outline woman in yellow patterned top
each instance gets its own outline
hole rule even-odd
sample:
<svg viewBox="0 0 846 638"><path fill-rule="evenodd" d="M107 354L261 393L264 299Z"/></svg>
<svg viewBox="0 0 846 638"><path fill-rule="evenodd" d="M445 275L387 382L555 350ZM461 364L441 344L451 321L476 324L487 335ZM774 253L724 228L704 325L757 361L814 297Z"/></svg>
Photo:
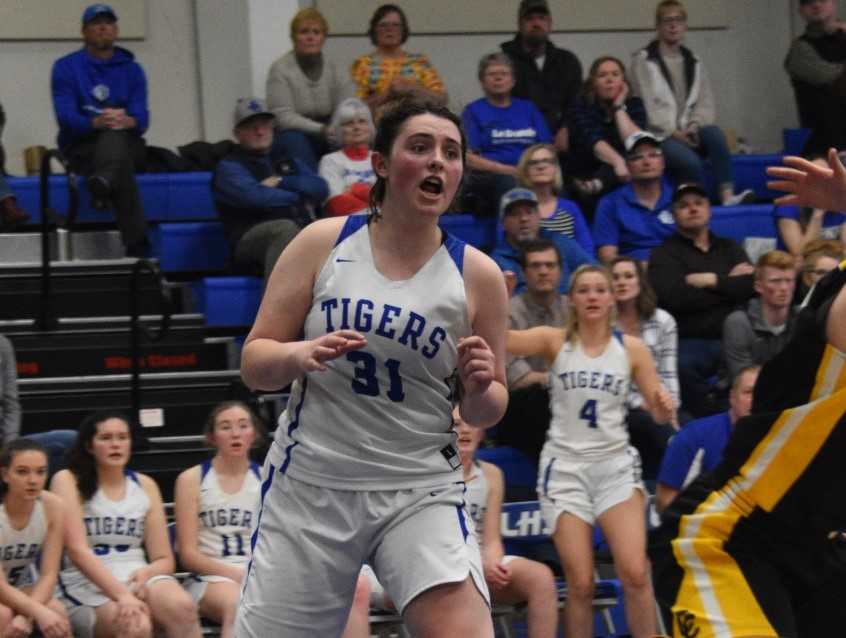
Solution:
<svg viewBox="0 0 846 638"><path fill-rule="evenodd" d="M442 79L426 55L406 52L401 48L410 34L406 17L401 8L392 4L385 4L378 8L371 19L368 34L375 47L374 51L357 58L352 65L351 74L356 86L357 96L371 104L391 88L400 89L418 85L436 94L441 94L446 102L446 90Z"/></svg>

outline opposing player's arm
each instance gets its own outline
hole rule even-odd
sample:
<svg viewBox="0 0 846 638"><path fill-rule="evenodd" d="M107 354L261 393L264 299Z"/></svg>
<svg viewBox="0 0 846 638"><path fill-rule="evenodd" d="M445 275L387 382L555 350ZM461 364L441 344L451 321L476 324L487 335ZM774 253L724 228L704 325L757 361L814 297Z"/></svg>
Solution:
<svg viewBox="0 0 846 638"><path fill-rule="evenodd" d="M125 585L119 581L95 555L87 542L86 532L83 524L84 514L75 476L68 470L63 470L54 475L50 484L50 491L61 499L65 510L64 517L64 548L69 558L90 581L112 600L117 601L133 599L133 595ZM137 601L138 606L143 604Z"/></svg>
<svg viewBox="0 0 846 638"><path fill-rule="evenodd" d="M624 343L632 365L632 375L644 399L648 410L656 422L676 424L675 404L671 395L661 382L650 352L639 338L623 335Z"/></svg>
<svg viewBox="0 0 846 638"><path fill-rule="evenodd" d="M31 596L40 603L47 604L53 597L63 549L63 538L64 508L60 499L55 495L45 491L41 496L47 522L47 532L42 546L38 569L39 578L32 590Z"/></svg>
<svg viewBox="0 0 846 638"><path fill-rule="evenodd" d="M658 482L656 488L655 501L655 505L658 512L661 513L673 502L679 493L679 490L663 483Z"/></svg>
<svg viewBox="0 0 846 638"><path fill-rule="evenodd" d="M142 474L136 474L138 480L149 500L150 506L145 519L144 543L149 565L138 571L143 573L143 576L136 579L138 586L142 586L151 576L171 574L175 571L175 561L170 542L162 499L158 486L150 477Z"/></svg>
<svg viewBox="0 0 846 638"><path fill-rule="evenodd" d="M182 566L192 573L204 575L220 575L240 583L243 576L243 568L237 565L232 565L203 554L199 548L199 500L201 481L201 466L195 466L183 472L178 476L175 486L175 516L179 559Z"/></svg>
<svg viewBox="0 0 846 638"><path fill-rule="evenodd" d="M339 331L312 341L302 341L305 319L311 307L314 281L331 250L345 221L344 217L317 221L303 229L288 245L279 258L271 274L254 324L246 340L242 354L241 371L244 382L252 389L273 390L284 387L305 372L322 369L322 362L334 358L363 345L364 338L353 331Z"/></svg>
<svg viewBox="0 0 846 638"><path fill-rule="evenodd" d="M488 427L497 423L504 415L508 399L505 370L505 336L508 319L508 299L501 270L490 258L474 248L466 246L464 260L464 273L472 335L458 342L459 375L463 388L460 409L462 418L471 425L478 427Z"/></svg>
<svg viewBox="0 0 846 638"><path fill-rule="evenodd" d="M523 330L508 330L506 347L509 354L522 357L535 356L543 356L548 364L552 364L565 340L565 332L560 328L548 326L539 326Z"/></svg>

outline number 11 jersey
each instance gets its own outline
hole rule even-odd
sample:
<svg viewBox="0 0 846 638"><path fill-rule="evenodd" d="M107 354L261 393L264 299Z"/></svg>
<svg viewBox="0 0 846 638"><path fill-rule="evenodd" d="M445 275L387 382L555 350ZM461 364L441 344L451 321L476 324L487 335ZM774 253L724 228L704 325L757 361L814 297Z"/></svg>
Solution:
<svg viewBox="0 0 846 638"><path fill-rule="evenodd" d="M471 333L462 271L465 244L445 234L441 246L409 280L387 280L375 267L366 215L349 216L315 282L312 307L305 321L304 339L314 339L340 329L356 330L366 337L367 345L327 363L328 370L309 374L294 381L286 410L280 417L275 440L284 453L283 469L294 478L314 485L345 490L378 490L438 486L461 480L461 466L457 454L451 416L457 380L457 341Z"/></svg>
<svg viewBox="0 0 846 638"><path fill-rule="evenodd" d="M626 423L626 404L631 376L631 364L620 332L615 331L601 355L594 357L586 355L580 342L565 341L550 370L550 397L551 419L543 454L547 456L583 461L603 459L625 451L630 443Z"/></svg>

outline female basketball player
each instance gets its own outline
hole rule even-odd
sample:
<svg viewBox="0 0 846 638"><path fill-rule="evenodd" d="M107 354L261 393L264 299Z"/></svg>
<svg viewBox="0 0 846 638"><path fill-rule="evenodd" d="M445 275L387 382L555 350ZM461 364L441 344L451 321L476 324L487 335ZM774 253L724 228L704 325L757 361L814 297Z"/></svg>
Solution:
<svg viewBox="0 0 846 638"><path fill-rule="evenodd" d="M263 469L263 504L235 630L238 637L340 635L362 563L366 560L402 614L412 636L493 636L479 551L463 517L461 467L450 415L456 400L463 418L474 427L486 428L499 420L508 401L504 381L504 344L507 300L502 275L490 258L440 231L437 222L455 197L464 171L465 143L458 117L434 103L407 100L386 109L380 120L373 151L374 183L370 215L318 221L304 229L282 254L270 279L258 316L243 351L242 376L252 388L277 389L293 382L291 395Z"/></svg>
<svg viewBox="0 0 846 638"><path fill-rule="evenodd" d="M246 565L249 560L251 528L258 514L260 478L260 467L249 459L250 450L261 437L254 415L247 405L238 401L229 401L214 407L207 421L205 431L207 443L217 450L213 459L182 472L177 479L175 487L175 513L180 563L194 574L185 587L199 607L200 614L221 624L223 638L231 638L237 605Z"/></svg>
<svg viewBox="0 0 846 638"><path fill-rule="evenodd" d="M641 340L612 330L615 301L610 274L602 267L582 266L572 275L569 294L570 308L565 329L544 327L508 332L508 352L518 356L544 355L551 365L551 425L541 456L538 489L543 516L554 532L553 539L563 566L568 587L568 599L564 614L565 632L569 638L592 636L593 555L592 527L597 522L607 538L626 599L626 617L633 636L643 638L655 634L655 609L645 549L645 505L638 453L630 446L624 419L630 381L635 381L653 418L660 424L675 420L673 397L660 384L651 356Z"/></svg>
<svg viewBox="0 0 846 638"><path fill-rule="evenodd" d="M94 413L81 423L76 442L70 453L69 469L60 471L52 478L51 489L65 504L65 544L68 559L59 575L59 586L76 636L95 636L146 637L152 635L151 621L163 627L168 638L197 638L201 635L196 608L189 596L172 576L174 565L160 493L153 479L127 469L131 448L130 426L123 416L113 413Z"/></svg>
<svg viewBox="0 0 846 638"><path fill-rule="evenodd" d="M0 490L3 494L0 509L0 562L3 572L0 582L0 635L18 638L30 636L34 630L33 622L47 638L70 638L70 626L63 606L53 596L62 550L62 505L57 496L43 491L48 474L48 458L43 446L22 437L8 443L0 454ZM38 561L37 579L35 575L36 561Z"/></svg>

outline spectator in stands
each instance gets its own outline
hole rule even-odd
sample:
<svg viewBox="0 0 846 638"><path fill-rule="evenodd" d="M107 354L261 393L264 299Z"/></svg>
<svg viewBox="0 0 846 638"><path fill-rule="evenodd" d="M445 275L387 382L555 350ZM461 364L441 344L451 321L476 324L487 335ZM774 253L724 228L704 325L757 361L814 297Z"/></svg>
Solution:
<svg viewBox="0 0 846 638"><path fill-rule="evenodd" d="M801 303L812 287L826 274L837 267L840 262L846 257L846 252L842 243L836 240L813 240L805 244L801 254L802 274L797 286L797 293L794 297L794 303Z"/></svg>
<svg viewBox="0 0 846 638"><path fill-rule="evenodd" d="M548 389L549 385L549 365L543 357L508 357L506 367L509 393L509 403L506 413L497 429L497 439L500 444L513 447L525 453L536 463L546 436L550 418ZM560 253L556 244L546 237L524 242L520 252L520 264L526 280L525 292L510 297L509 319L510 329L523 330L540 326L564 327L567 311L567 298L559 290L563 267Z"/></svg>
<svg viewBox="0 0 846 638"><path fill-rule="evenodd" d="M780 237L780 245L795 256L799 256L808 242L817 239L839 239L846 247L846 213L826 211L818 208L802 209L796 206L776 206L774 211ZM818 154L810 160L819 167L826 168L827 164L824 156Z"/></svg>
<svg viewBox="0 0 846 638"><path fill-rule="evenodd" d="M0 561L3 577L0 581L0 633L5 637L28 637L37 626L38 635L50 638L71 638L70 626L64 606L54 598L63 545L63 505L58 497L44 491L48 475L48 461L46 451L36 442L21 439L5 444L0 455L0 516L3 524L0 528L0 544L4 549Z"/></svg>
<svg viewBox="0 0 846 638"><path fill-rule="evenodd" d="M610 264L614 295L616 302L616 326L622 333L641 339L650 352L662 383L671 396L677 409L681 406L677 366L677 328L675 319L667 312L657 307L657 299L654 291L648 281L643 263L631 257L618 256ZM629 388L627 403L628 413L626 420L631 442L640 452L645 479L651 479L655 476L668 441L675 431L674 426L658 424L644 407L645 399L635 384Z"/></svg>
<svg viewBox="0 0 846 638"><path fill-rule="evenodd" d="M661 139L668 170L676 183L694 181L705 184L705 170L703 156L709 158L714 171L721 205L733 205L754 200L754 192L749 189L735 195L732 172L731 155L723 132L715 123L716 113L715 102L710 80L703 63L691 50L682 45L687 29L687 11L680 0L663 0L656 8L657 37L648 46L634 53L631 68L632 92L643 99L647 114L649 130Z"/></svg>
<svg viewBox="0 0 846 638"><path fill-rule="evenodd" d="M474 212L484 216L491 216L502 195L517 184L518 170L517 166L524 149L539 142L551 142L551 136L541 113L530 101L510 97L514 83L512 61L505 54L497 52L484 55L479 62L478 77L485 96L470 103L463 111L462 118L468 142L467 164L473 170L468 177L466 189L471 192L477 201Z"/></svg>
<svg viewBox="0 0 846 638"><path fill-rule="evenodd" d="M364 210L369 206L370 188L376 179L371 160L372 152L370 147L375 134L375 129L370 110L359 98L348 98L339 105L332 118L330 126L341 149L324 156L320 161L319 173L328 185L329 197L324 206L325 212L331 215L343 215Z"/></svg>
<svg viewBox="0 0 846 638"><path fill-rule="evenodd" d="M575 176L574 185L578 192L587 197L594 197L630 180L630 174L624 159L624 142L634 133L646 127L646 114L642 100L631 94L624 64L618 59L611 56L602 56L593 62L581 92L573 102L568 117L571 137L568 171Z"/></svg>
<svg viewBox="0 0 846 638"><path fill-rule="evenodd" d="M643 261L649 260L651 250L673 234L675 227L671 210L672 187L664 177L664 160L659 141L649 132L635 132L625 141L626 159L626 170L630 177L630 183L623 185L600 199L594 218L593 231L600 261L608 263L621 254Z"/></svg>
<svg viewBox="0 0 846 638"><path fill-rule="evenodd" d="M729 410L689 422L672 438L662 461L657 480L656 497L656 507L660 513L676 498L677 494L701 473L713 470L722 459L724 449L736 423L751 412L754 388L760 368L756 366L749 366L740 370L734 379L729 395Z"/></svg>
<svg viewBox="0 0 846 638"><path fill-rule="evenodd" d="M799 309L793 303L796 280L796 260L788 253L776 249L766 253L758 259L755 270L754 287L759 296L750 300L744 308L736 310L727 316L723 328L723 348L730 380L741 370L751 365L763 365L781 351L792 336Z"/></svg>
<svg viewBox="0 0 846 638"><path fill-rule="evenodd" d="M567 283L566 277L583 263L596 263L593 258L582 250L578 243L558 233L540 232L540 215L537 198L532 191L522 188L515 188L503 195L500 205L500 221L503 232L491 256L505 273L512 273L515 279L515 285L512 292L521 293L525 290L526 284L525 276L522 268L520 255L523 245L542 236L552 240L556 245L562 258L562 271L559 292L566 293Z"/></svg>
<svg viewBox="0 0 846 638"><path fill-rule="evenodd" d="M131 451L131 429L125 417L111 412L90 414L79 426L79 436L71 453L70 467L53 476L50 490L61 498L65 506L65 552L70 561L60 572L61 592L75 635L120 637L151 636L153 625L161 627L168 638L197 638L201 636L196 606L172 575L175 565L159 488L153 479L127 469Z"/></svg>
<svg viewBox="0 0 846 638"><path fill-rule="evenodd" d="M804 153L825 152L831 147L841 149L846 148L846 119L842 116L846 105L846 34L843 23L837 19L835 0L799 0L799 12L807 25L805 32L793 41L785 61L785 67L793 85L799 114L799 120L802 127L811 129L812 134L805 146Z"/></svg>
<svg viewBox="0 0 846 638"><path fill-rule="evenodd" d="M576 202L563 196L563 176L555 147L549 144L535 144L526 149L521 156L517 166L517 175L520 186L530 189L537 195L541 217L541 229L562 234L566 237L576 240L587 253L593 256L595 251L592 235L579 206Z"/></svg>
<svg viewBox="0 0 846 638"><path fill-rule="evenodd" d="M87 176L87 185L94 207L101 208L114 207L118 226L128 256L141 257L147 253L146 222L134 173L145 171L146 149L143 137L149 123L146 76L130 51L114 45L119 33L116 12L107 4L92 4L82 14L83 48L56 61L53 67L51 83L53 103L59 126L58 146L69 160L72 170Z"/></svg>
<svg viewBox="0 0 846 638"><path fill-rule="evenodd" d="M715 236L710 230L711 211L706 189L699 184L689 183L678 186L673 194L672 209L677 231L652 251L648 268L649 280L657 294L659 306L670 312L677 321L679 336L678 368L683 408L695 417L706 416L714 407L708 396L712 389L710 380L719 370L722 358L722 328L726 317L754 295L753 268L742 246L732 240Z"/></svg>
<svg viewBox="0 0 846 638"><path fill-rule="evenodd" d="M324 200L328 192L326 182L298 159L288 157L280 147L273 144L274 116L259 98L242 98L237 103L234 116L234 135L239 144L218 163L212 181L213 198L223 221L225 233L232 250L233 262L236 267L259 271L269 276L282 250L301 228L313 219L316 204Z"/></svg>
<svg viewBox="0 0 846 638"><path fill-rule="evenodd" d="M20 435L21 425L21 410L18 393L17 361L12 343L4 336L0 334L0 439L4 444L16 439ZM47 452L49 457L49 469L51 474L65 467L67 453L76 439L76 431L67 429L65 430L53 430L27 435L26 438L34 441L41 445Z"/></svg>
<svg viewBox="0 0 846 638"><path fill-rule="evenodd" d="M19 206L16 198L8 183L2 173L0 173L0 230L10 229L29 220L29 214Z"/></svg>
<svg viewBox="0 0 846 638"><path fill-rule="evenodd" d="M331 135L330 118L342 101L354 94L354 88L346 72L339 69L332 60L323 55L323 47L328 31L328 24L321 12L311 6L299 11L291 21L290 32L293 49L275 61L269 69L266 87L268 109L276 116L277 135L288 155L300 159L313 170L317 169L318 159L330 151Z"/></svg>
<svg viewBox="0 0 846 638"><path fill-rule="evenodd" d="M399 6L392 4L384 4L377 8L371 19L367 35L375 47L374 51L356 58L351 67L351 74L356 87L356 95L373 106L374 102L391 87L398 88L409 85L419 85L442 98L445 104L447 98L445 86L438 72L425 54L405 52L402 47L410 35L410 31L405 13Z"/></svg>
<svg viewBox="0 0 846 638"><path fill-rule="evenodd" d="M565 153L569 147L568 116L570 106L581 88L582 80L582 69L580 61L572 52L558 47L548 39L553 26L547 0L521 0L518 11L518 32L512 40L502 43L500 48L513 60L515 83L512 92L513 97L532 101L543 115L550 131L554 136L556 149Z"/></svg>

